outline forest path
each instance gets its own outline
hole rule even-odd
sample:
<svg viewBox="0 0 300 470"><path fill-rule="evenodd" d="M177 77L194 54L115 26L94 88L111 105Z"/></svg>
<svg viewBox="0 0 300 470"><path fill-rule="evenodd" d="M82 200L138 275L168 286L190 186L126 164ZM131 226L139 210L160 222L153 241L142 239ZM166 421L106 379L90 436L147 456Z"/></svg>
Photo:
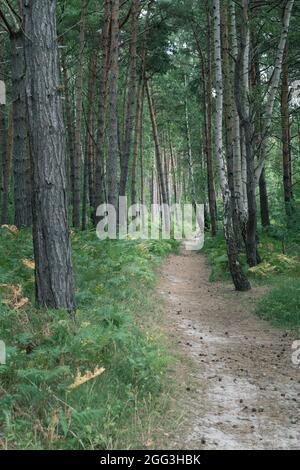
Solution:
<svg viewBox="0 0 300 470"><path fill-rule="evenodd" d="M170 440L169 449L300 449L300 367L292 365L291 354L292 336L259 319L253 312L255 301L262 292L262 288L254 289L249 293L236 293L229 283L209 283L209 270L205 256L190 252L183 252L178 256L171 256L162 267L160 284L158 288L164 299L168 333L176 339L186 356L192 360L192 368L191 387L185 386L183 395L177 404L178 414L185 414L184 423Z"/></svg>

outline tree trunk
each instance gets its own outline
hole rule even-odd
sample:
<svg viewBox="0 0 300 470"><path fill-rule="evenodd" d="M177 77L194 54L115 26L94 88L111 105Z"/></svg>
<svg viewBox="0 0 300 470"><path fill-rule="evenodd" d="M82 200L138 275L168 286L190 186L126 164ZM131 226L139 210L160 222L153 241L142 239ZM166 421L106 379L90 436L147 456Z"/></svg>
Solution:
<svg viewBox="0 0 300 470"><path fill-rule="evenodd" d="M75 137L74 118L73 111L72 102L70 94L70 80L68 74L65 51L63 48L61 56L62 78L63 78L64 94L65 99L64 102L65 117L67 136L67 145L68 153L67 166L68 186L73 198L74 190L74 171L75 149Z"/></svg>
<svg viewBox="0 0 300 470"><path fill-rule="evenodd" d="M236 62L234 87L236 104L240 119L243 132L245 156L246 158L247 182L246 188L247 192L248 209L248 213L245 236L245 243L248 266L256 266L260 260L257 251L257 215L256 192L255 167L254 162L253 139L253 132L249 104L249 71L248 73L249 65L249 43L250 39L249 35L248 0L243 0L243 13L241 25L241 47ZM241 85L243 82L243 90L241 93ZM244 78L246 72L247 80Z"/></svg>
<svg viewBox="0 0 300 470"><path fill-rule="evenodd" d="M67 199L65 153L65 134L61 101L58 68L57 36L56 21L56 1L50 0L23 0L24 16L25 50L25 76L29 141L32 158L33 172L33 238L35 261L36 294L37 304L41 307L60 309L64 308L71 312L75 309L71 255L67 211Z"/></svg>
<svg viewBox="0 0 300 470"><path fill-rule="evenodd" d="M94 87L96 68L96 57L91 53L89 61L88 95L88 102L86 130L86 140L85 157L84 172L83 195L82 218L82 230L86 230L87 214L87 204L89 199L90 206L94 208L94 193L95 195L94 186L94 146L93 131L94 115L93 113Z"/></svg>
<svg viewBox="0 0 300 470"><path fill-rule="evenodd" d="M139 153L139 138L140 130L141 126L140 121L142 119L141 112L141 102L143 91L143 83L141 79L138 88L138 93L136 103L135 124L134 139L134 143L133 162L132 167L131 190L131 205L135 205L137 201L137 193L136 189L137 177L136 179L137 173L137 165Z"/></svg>
<svg viewBox="0 0 300 470"><path fill-rule="evenodd" d="M109 102L109 145L107 171L108 197L108 203L117 208L118 196L117 169L119 158L118 129L118 85L119 67L118 63L119 53L119 0L112 0L111 13L111 57L110 55L111 64L109 74Z"/></svg>
<svg viewBox="0 0 300 470"><path fill-rule="evenodd" d="M151 95L150 88L148 81L146 81L146 88L150 113L152 126L153 135L155 147L156 162L158 174L160 185L161 195L163 204L168 204L167 192L165 186L163 166L162 162L161 149L156 119L156 115L154 107L153 99Z"/></svg>
<svg viewBox="0 0 300 470"><path fill-rule="evenodd" d="M223 146L222 126L223 110L223 85L222 72L221 49L221 29L220 0L213 0L214 18L214 34L215 52L216 74L216 126L215 137L217 158L219 165L219 174L224 206L224 212L223 216L224 222L224 230L230 271L236 290L241 291L245 291L251 288L250 284L241 267L238 257L238 253L234 231L232 199L226 173L226 169Z"/></svg>
<svg viewBox="0 0 300 470"><path fill-rule="evenodd" d="M294 0L287 0L284 7L281 34L277 50L277 54L274 69L266 95L266 104L264 116L264 124L262 136L260 159L256 168L256 180L258 181L262 170L264 166L268 141L272 122L273 111L277 92L279 86L285 49L290 25L291 15L294 3Z"/></svg>
<svg viewBox="0 0 300 470"><path fill-rule="evenodd" d="M1 196L0 200L1 204L0 223L3 224L8 224L8 189L9 181L7 181L7 174L9 174L9 171L7 171L8 166L7 143L7 123L5 105L0 104L0 166L0 184L1 182L0 190L1 188L0 196ZM4 62L3 39L3 35L0 35L0 79L4 80Z"/></svg>
<svg viewBox="0 0 300 470"><path fill-rule="evenodd" d="M290 119L289 110L289 77L288 54L288 48L286 44L284 55L282 73L281 107L282 142L283 168L283 180L284 196L285 208L287 216L290 216L292 212L293 193L292 188L292 172L291 149Z"/></svg>
<svg viewBox="0 0 300 470"><path fill-rule="evenodd" d="M110 63L109 64L110 56L110 26L111 22L110 5L110 0L105 0L104 7L104 17L102 29L102 58L99 97L97 132L97 140L95 162L95 197L94 195L95 206L94 217L96 223L96 218L95 214L97 207L101 205L105 200L104 166L104 153L105 131L106 103L107 105L108 78Z"/></svg>
<svg viewBox="0 0 300 470"><path fill-rule="evenodd" d="M28 143L26 119L25 85L24 78L25 71L24 56L24 39L23 30L10 34L11 50L11 70L13 109L13 126L14 130L13 147L13 162L14 184L15 225L19 228L23 226L30 226L32 222L31 193L31 172Z"/></svg>
<svg viewBox="0 0 300 470"><path fill-rule="evenodd" d="M76 83L76 88L75 92L76 96L76 110L75 133L75 142L74 165L74 177L73 200L73 225L76 229L80 227L80 212L81 178L81 161L82 157L81 144L81 132L82 110L83 75L84 54L85 32L85 20L87 8L87 0L81 0L80 36L79 43L79 59Z"/></svg>
<svg viewBox="0 0 300 470"><path fill-rule="evenodd" d="M2 203L1 224L9 224L9 196L11 173L12 154L13 134L13 126L12 111L10 111L8 121L8 127L6 130L6 121L7 120L3 119L3 126L4 124L2 142L3 146L2 177Z"/></svg>
<svg viewBox="0 0 300 470"><path fill-rule="evenodd" d="M135 103L137 96L137 44L138 22L140 0L132 0L131 15L131 32L130 55L129 78L129 82L127 100L127 106L125 124L124 146L122 150L121 167L121 171L119 191L119 196L125 196L128 173L128 168L132 147L132 138L134 125Z"/></svg>
<svg viewBox="0 0 300 470"><path fill-rule="evenodd" d="M212 137L212 63L211 54L212 42L211 17L208 5L207 7L208 36L208 46L207 83L207 89L205 94L204 90L204 96L206 95L206 99L207 103L206 108L206 147L207 169L207 175L208 195L210 216L211 230L212 236L215 237L217 233L217 209L214 176L213 160ZM203 73L203 82L205 85L204 63L203 65L202 71Z"/></svg>

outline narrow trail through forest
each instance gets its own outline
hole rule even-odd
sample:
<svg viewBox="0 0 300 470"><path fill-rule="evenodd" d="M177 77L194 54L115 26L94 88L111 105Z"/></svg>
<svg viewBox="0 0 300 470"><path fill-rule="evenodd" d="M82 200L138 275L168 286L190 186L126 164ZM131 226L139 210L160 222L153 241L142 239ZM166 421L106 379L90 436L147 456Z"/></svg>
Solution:
<svg viewBox="0 0 300 470"><path fill-rule="evenodd" d="M274 328L268 323L259 319L253 312L255 303L263 288L256 288L250 293L236 293L229 283L209 283L209 271L205 256L190 252L183 252L178 256L172 256L167 260L162 269L159 290L164 299L168 330L180 345L185 356L192 360L192 368L191 387L186 387L186 391L177 404L179 413L183 412L185 416L183 424L169 443L170 448L195 449L300 449L300 368L292 364L291 356L292 334Z"/></svg>

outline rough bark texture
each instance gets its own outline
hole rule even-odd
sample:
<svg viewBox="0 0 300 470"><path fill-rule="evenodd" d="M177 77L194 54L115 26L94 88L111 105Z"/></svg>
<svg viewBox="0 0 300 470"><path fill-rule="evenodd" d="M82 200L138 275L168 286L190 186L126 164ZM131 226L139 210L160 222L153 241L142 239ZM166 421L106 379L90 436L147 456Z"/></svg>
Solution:
<svg viewBox="0 0 300 470"><path fill-rule="evenodd" d="M244 234L247 259L249 266L256 266L259 261L257 250L257 215L256 192L256 186L253 143L253 131L250 113L248 97L249 91L249 74L247 71L247 84L244 77L244 84L242 78L245 73L245 57L246 55L248 65L249 35L248 0L243 0L243 13L241 25L241 47L236 62L234 87L236 104L243 132L247 177L247 186L246 184L248 207L248 215L246 225L246 229ZM243 82L243 90L240 89Z"/></svg>
<svg viewBox="0 0 300 470"><path fill-rule="evenodd" d="M110 40L110 23L111 19L110 12L110 0L105 0L104 9L104 16L102 28L101 44L102 50L102 56L101 73L99 91L98 121L97 124L97 140L95 160L95 196L94 198L95 204L94 210L105 201L104 167L104 151L105 129L105 121L108 84L109 62ZM96 222L96 217L94 215L95 220Z"/></svg>
<svg viewBox="0 0 300 470"><path fill-rule="evenodd" d="M161 194L163 204L168 204L168 200L167 195L164 178L164 172L161 153L161 148L158 130L157 126L156 117L154 106L153 99L151 95L150 87L148 81L146 81L146 88L150 113L152 126L153 135L155 147L156 163L158 173L159 183Z"/></svg>
<svg viewBox="0 0 300 470"><path fill-rule="evenodd" d="M264 116L264 128L262 136L260 159L256 168L256 179L258 181L265 162L266 150L272 122L273 111L277 92L279 86L285 49L290 25L291 15L294 3L294 0L288 0L285 5L283 13L282 31L277 50L277 54L273 72L268 89L266 99L266 106Z"/></svg>
<svg viewBox="0 0 300 470"><path fill-rule="evenodd" d="M290 119L289 110L289 79L288 56L288 49L286 44L285 49L282 72L281 106L282 144L283 166L283 177L284 199L287 216L291 215L292 209L293 192L292 189L292 172L291 149Z"/></svg>
<svg viewBox="0 0 300 470"><path fill-rule="evenodd" d="M119 157L118 130L118 84L119 68L118 64L119 52L119 0L113 0L111 8L111 61L109 75L109 145L107 169L108 199L108 203L117 208L118 197L117 168Z"/></svg>
<svg viewBox="0 0 300 470"><path fill-rule="evenodd" d="M82 206L82 230L86 230L88 200L92 208L94 206L94 193L95 195L94 186L94 141L93 136L94 110L93 106L94 92L94 87L96 68L96 59L95 55L91 54L89 61L88 95L88 107L87 111L86 134L85 162L84 167L83 199Z"/></svg>
<svg viewBox="0 0 300 470"><path fill-rule="evenodd" d="M4 119L4 130L3 141L4 149L3 153L2 172L2 187L3 191L2 196L2 205L1 224L9 224L9 202L10 184L11 174L12 158L13 136L13 127L12 110L9 111L8 126L6 131Z"/></svg>
<svg viewBox="0 0 300 470"><path fill-rule="evenodd" d="M211 227L211 231L213 238L217 233L217 210L214 177L213 159L212 142L212 74L211 51L212 43L211 18L208 6L207 8L208 34L209 49L208 52L207 77L207 89L206 93L204 92L205 99L207 103L206 110L206 147L207 169L207 175L208 195ZM205 83L205 71L203 66L203 83Z"/></svg>
<svg viewBox="0 0 300 470"><path fill-rule="evenodd" d="M81 185L81 179L80 175L82 154L81 149L81 132L82 110L83 68L85 33L85 20L87 8L87 0L81 0L81 12L80 29L79 52L79 59L76 83L76 111L75 134L74 168L73 203L73 225L76 229L80 227L80 207Z"/></svg>
<svg viewBox="0 0 300 470"><path fill-rule="evenodd" d="M38 306L58 309L63 308L71 311L75 309L72 266L67 213L67 198L65 156L65 133L62 114L58 67L57 39L56 20L56 1L50 0L23 0L24 12L26 88L27 113L29 132L29 140L32 158L33 172L33 237L35 261L36 297Z"/></svg>
<svg viewBox="0 0 300 470"><path fill-rule="evenodd" d="M132 147L132 138L134 125L135 109L135 104L137 97L137 44L138 22L140 0L133 0L131 10L131 32L130 55L129 77L129 81L127 99L127 104L125 126L124 147L122 152L121 165L121 171L119 191L120 196L125 196L126 190L128 172L128 168Z"/></svg>
<svg viewBox="0 0 300 470"><path fill-rule="evenodd" d="M13 126L14 130L13 147L13 159L14 191L15 224L18 228L25 226L30 226L32 222L31 193L31 173L29 152L26 119L25 84L24 42L24 35L22 29L17 32L11 34L10 38L11 48L11 71L12 89L13 111Z"/></svg>
<svg viewBox="0 0 300 470"><path fill-rule="evenodd" d="M223 108L223 86L222 73L221 50L221 29L220 0L213 0L214 20L214 36L216 72L216 129L215 134L216 150L219 167L219 174L224 206L224 229L230 272L236 289L240 291L249 290L251 287L243 271L239 262L233 223L233 213L232 200L228 183L226 172L223 144L222 128Z"/></svg>

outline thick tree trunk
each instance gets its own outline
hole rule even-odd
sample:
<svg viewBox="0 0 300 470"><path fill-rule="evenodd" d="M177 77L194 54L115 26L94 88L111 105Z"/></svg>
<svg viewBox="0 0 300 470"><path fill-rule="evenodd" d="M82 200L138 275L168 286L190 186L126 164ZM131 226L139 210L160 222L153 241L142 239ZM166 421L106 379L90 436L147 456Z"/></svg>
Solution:
<svg viewBox="0 0 300 470"><path fill-rule="evenodd" d="M81 132L82 110L83 75L84 50L85 36L85 20L87 8L87 0L81 0L81 13L80 28L79 51L79 59L76 82L76 88L75 92L76 96L76 110L75 133L74 171L73 203L73 225L76 229L80 227L80 216L81 182L81 161L82 157L81 144Z"/></svg>
<svg viewBox="0 0 300 470"><path fill-rule="evenodd" d="M17 32L10 35L11 49L11 70L13 109L13 126L14 130L13 149L14 197L15 219L15 225L19 228L23 226L30 226L32 222L31 193L31 173L27 131L26 118L25 85L24 40L23 30Z"/></svg>
<svg viewBox="0 0 300 470"><path fill-rule="evenodd" d="M238 252L236 244L236 240L234 231L232 199L226 173L226 168L223 145L222 127L223 109L223 85L222 72L221 49L221 27L220 0L213 0L214 18L214 36L215 52L216 74L216 126L215 137L217 158L219 165L219 174L224 206L224 230L230 271L235 287L238 291L242 291L249 290L251 287L248 280L243 271L238 258Z"/></svg>
<svg viewBox="0 0 300 470"><path fill-rule="evenodd" d="M59 309L64 308L71 312L75 310L72 265L67 212L66 166L65 161L65 135L62 112L58 67L56 16L56 1L50 0L23 0L24 14L25 54L25 76L29 140L32 158L33 172L33 238L35 261L36 295L37 304L42 307Z"/></svg>
<svg viewBox="0 0 300 470"><path fill-rule="evenodd" d="M129 82L127 98L127 104L125 124L124 147L122 150L121 167L121 171L119 191L119 196L125 196L128 173L128 168L132 147L132 138L134 125L135 109L135 104L137 97L137 44L138 22L140 0L133 0L131 10L131 33L130 54L129 77Z"/></svg>
<svg viewBox="0 0 300 470"><path fill-rule="evenodd" d="M288 48L286 44L283 62L282 75L281 105L282 144L283 166L283 178L284 198L286 214L290 217L292 210L293 193L292 186L292 172L291 149L290 119L289 110L289 78L288 55Z"/></svg>

